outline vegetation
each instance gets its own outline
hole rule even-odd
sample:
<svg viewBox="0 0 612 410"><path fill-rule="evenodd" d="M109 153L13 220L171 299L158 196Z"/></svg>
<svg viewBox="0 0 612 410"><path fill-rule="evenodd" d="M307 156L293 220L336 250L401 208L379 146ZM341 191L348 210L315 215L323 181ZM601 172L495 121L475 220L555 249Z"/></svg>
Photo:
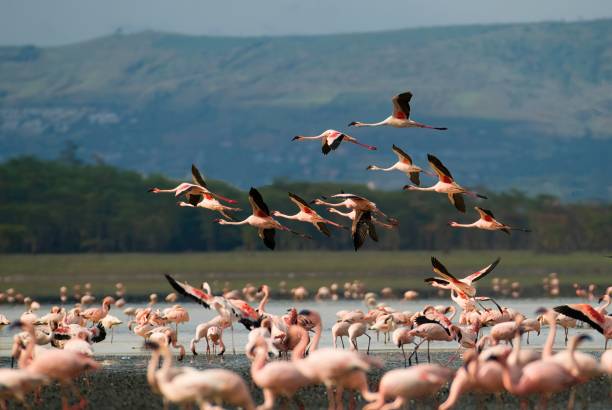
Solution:
<svg viewBox="0 0 612 410"><path fill-rule="evenodd" d="M117 166L178 177L186 174L184 163L204 163L213 177L223 178L244 189L252 185L268 184L276 178L371 182L388 190L403 185L403 176L364 171L367 164L394 161L390 146L394 143L408 151L420 165L429 151L437 154L465 186L484 185L500 191L516 186L530 193L549 192L565 200L590 199L612 200L608 177L612 172L612 118L609 97L612 93L612 25L610 20L570 23L548 23L426 28L377 33L299 37L249 38L194 37L150 32L131 35L115 35L65 47L0 47L0 155L3 159L26 153L54 158L68 139L78 144L77 155L89 161L96 157ZM324 159L316 146L289 142L293 135L317 133L329 128L343 129L350 120L378 120L389 114L391 95L409 88L415 93L412 113L416 119L450 127L446 134L419 130L354 130L355 135L380 148L376 154L348 145Z"/></svg>
<svg viewBox="0 0 612 410"><path fill-rule="evenodd" d="M82 164L67 149L61 160L50 161L27 157L12 160L0 165L0 251L5 253L150 252L254 250L264 249L253 228L224 227L212 222L218 215L207 210L178 207L172 194L147 194L147 189L153 187L174 187L178 182L156 175L147 176L101 164ZM428 193L372 190L362 185L278 181L260 189L270 208L290 213L296 209L288 199L287 192L291 191L309 200L321 195L330 195L344 190L365 196L376 202L382 210L400 221L399 229L388 231L380 228L380 243L367 243L363 250L435 250L439 252L454 250L527 250L539 252L609 251L612 234L612 204L562 203L550 196L529 197L517 191L490 195L490 199L478 204L494 211L499 219L509 224L534 229L530 234L517 232L508 237L504 233L453 229L447 226L448 220L473 221L478 215L468 206L469 212L465 215L458 213L448 202L446 196ZM281 250L350 250L351 242L348 232L334 229L331 238L324 237L310 226L287 221L288 225L312 235L312 241L279 232L277 248ZM212 189L228 197L237 199L244 210L242 217L250 211L246 193L219 181L210 181ZM349 220L337 219L347 225Z"/></svg>

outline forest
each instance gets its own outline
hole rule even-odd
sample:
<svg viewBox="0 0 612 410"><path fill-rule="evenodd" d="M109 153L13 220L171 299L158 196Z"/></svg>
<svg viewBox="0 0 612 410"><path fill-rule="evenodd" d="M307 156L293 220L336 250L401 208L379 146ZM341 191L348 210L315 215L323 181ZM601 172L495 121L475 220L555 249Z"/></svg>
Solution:
<svg viewBox="0 0 612 410"><path fill-rule="evenodd" d="M9 253L148 252L251 250L264 249L255 230L249 227L220 226L212 221L220 216L208 210L179 207L173 195L147 193L150 187L171 188L179 182L158 174L146 175L109 166L101 161L91 164L81 162L69 152L54 160L45 160L32 157L18 157L0 164L0 252ZM286 194L291 191L309 201L320 195L328 196L343 191L364 196L372 200L387 214L400 220L398 228L393 230L380 229L378 243L366 243L365 249L395 250L518 249L540 252L609 251L612 234L612 204L592 202L565 202L548 195L532 196L516 191L492 192L483 187L478 188L489 196L489 200L467 201L467 214L457 212L444 195L396 190L370 190L367 185L299 182L276 180L272 184L258 188L271 209L293 214L297 210ZM314 239L308 240L284 232L277 236L279 250L315 249L320 250L347 250L352 248L349 231L334 229L330 238L323 236L311 226L291 221L281 221L297 231L308 233ZM531 228L531 233L514 232L510 237L503 233L453 229L448 226L448 221L471 222L477 218L473 204L492 210L500 221L512 225ZM237 200L243 211L235 216L240 219L251 213L247 193L222 181L212 180L208 182L213 191ZM328 214L323 206L318 212L348 226L349 220ZM198 164L205 175L205 164Z"/></svg>

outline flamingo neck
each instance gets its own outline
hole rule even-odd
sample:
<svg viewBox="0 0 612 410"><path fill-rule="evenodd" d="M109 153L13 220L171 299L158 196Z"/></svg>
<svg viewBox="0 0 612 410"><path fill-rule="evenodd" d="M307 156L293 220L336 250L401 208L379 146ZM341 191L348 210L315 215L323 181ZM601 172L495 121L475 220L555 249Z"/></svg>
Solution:
<svg viewBox="0 0 612 410"><path fill-rule="evenodd" d="M249 218L247 218L241 221L233 221L221 220L224 221L222 224L223 225L244 225L249 224Z"/></svg>
<svg viewBox="0 0 612 410"><path fill-rule="evenodd" d="M252 363L250 371L252 379L255 381L259 380L260 371L265 367L266 361L267 351L267 347L263 346L257 348L257 352L255 358Z"/></svg>
<svg viewBox="0 0 612 410"><path fill-rule="evenodd" d="M289 215L283 213L278 211L276 211L274 215L274 216L283 218L287 219L296 220L299 214Z"/></svg>
<svg viewBox="0 0 612 410"><path fill-rule="evenodd" d="M266 286L263 291L264 292L264 296L260 302L258 307L257 309L260 315L264 313L265 312L265 308L269 300L269 290Z"/></svg>
<svg viewBox="0 0 612 410"><path fill-rule="evenodd" d="M452 227L461 228L473 228L475 227L477 222L476 222L469 224L463 224L455 222L452 222L451 225Z"/></svg>
<svg viewBox="0 0 612 410"><path fill-rule="evenodd" d="M386 168L382 168L374 165L370 166L370 170L388 171L391 171L395 169L396 168L396 164L395 164L390 167Z"/></svg>
<svg viewBox="0 0 612 410"><path fill-rule="evenodd" d="M149 363L147 367L147 380L150 386L155 389L158 389L157 382L155 376L159 363L160 356L158 351L154 351L151 356Z"/></svg>
<svg viewBox="0 0 612 410"><path fill-rule="evenodd" d="M297 345L294 347L291 358L292 362L296 362L304 357L308 345L310 341L308 334L308 332L304 330L305 331L300 331L300 339ZM304 328L299 328L302 329Z"/></svg>
<svg viewBox="0 0 612 410"><path fill-rule="evenodd" d="M375 123L369 123L359 122L355 122L354 126L357 127L371 127L384 126L388 125L388 123L386 119L385 120Z"/></svg>
<svg viewBox="0 0 612 410"><path fill-rule="evenodd" d="M552 357L553 353L553 347L556 334L556 330L557 326L556 319L553 315L548 315L544 317L549 323L550 330L545 344L543 350L542 354L542 358L545 359Z"/></svg>

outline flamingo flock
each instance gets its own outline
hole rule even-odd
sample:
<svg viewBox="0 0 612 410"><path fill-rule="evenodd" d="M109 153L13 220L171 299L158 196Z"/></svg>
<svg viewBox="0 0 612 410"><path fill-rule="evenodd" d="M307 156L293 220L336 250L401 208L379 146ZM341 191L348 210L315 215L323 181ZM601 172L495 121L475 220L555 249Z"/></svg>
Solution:
<svg viewBox="0 0 612 410"><path fill-rule="evenodd" d="M149 355L146 378L152 392L160 397L165 407L171 404L186 407L196 405L201 409L216 409L229 406L247 409L274 409L281 400L294 400L300 409L306 407L297 393L310 386L323 385L326 391L329 409L343 409L344 394L349 393L349 408L355 408L357 393L367 403L363 409L397 409L436 394L448 384L450 393L438 409L450 409L460 403L462 395L472 391L498 396L504 391L519 398L524 407L534 395L545 405L551 395L572 388L573 395L580 384L605 375L612 377L612 353L606 350L600 359L576 349L592 335L580 333L569 338L569 328L589 326L604 337L604 351L612 334L612 317L607 313L612 287L602 296L599 306L581 303L539 309L530 318L486 295L479 295L476 284L490 275L501 262L500 258L462 277L454 275L435 255L430 258L433 275L423 281L449 296L454 305L425 306L417 311L407 311L376 303L376 294L361 292L367 309L341 310L327 329L318 310L290 307L281 315L267 310L271 294L268 284L215 295L208 282L192 285L176 275L164 275L173 292L164 299L171 305L164 310L154 309L159 297L151 293L148 306L127 308L122 312L130 318L127 328ZM106 296L99 307L84 308L96 299L89 291L73 309L66 310L67 288L61 288L61 307L55 305L48 314L38 318L35 311L41 307L29 299L24 313L10 325L16 330L11 351L12 369L0 369L0 408L6 408L9 399L30 407L30 395L38 396L44 387L55 382L60 386L62 409L84 409L88 401L75 386L75 381L102 367L96 359L95 344L107 342L107 331L123 323L109 312L125 305L125 289L118 284L116 297ZM304 240L312 239L310 235L293 229L292 223L310 224L325 237L349 228L325 216L317 207L350 220L351 243L356 252L369 240L379 241L377 228L396 229L400 222L384 212L375 203L362 195L344 192L307 199L289 191L288 198L298 210L293 215L269 208L261 192L252 186L248 194L251 213L236 221L237 202L212 191L197 166L191 165L192 180L167 189L151 188L148 192L174 194L180 207L212 210L222 216L213 221L222 226L251 226L267 248L276 249L276 234L290 233ZM459 212L466 213L465 197L486 201L486 196L460 185L437 155L426 154L432 173L418 166L404 150L393 143L392 150L399 160L387 168L368 164L366 171L402 171L410 181L402 190L442 193ZM215 313L212 318L198 324L188 344L193 363L203 340L207 363L238 351L234 337L235 326L243 326L249 333L243 351L250 364L250 380L225 368L197 368L189 365L177 366L175 361L183 361L188 353L179 326L192 320L188 309L176 302L182 296ZM348 126L371 127L417 128L444 131L448 129L421 123L410 118L412 93L408 91L392 97L393 115L378 123L352 122ZM373 152L377 149L341 131L330 129L314 136L296 135L292 141L319 140L325 156L350 143ZM370 354L372 344L381 341L402 353L404 366L386 371L375 389L369 382L368 373L385 365L379 357ZM498 222L491 210L474 205L480 219L467 225L451 220L449 227L511 232L530 230ZM547 326L548 336L542 351L522 347L524 334L539 333ZM445 343L455 352L448 363L432 363L431 343ZM318 290L316 300L338 300L338 286ZM555 353L553 349L558 325L564 328L566 349ZM303 285L290 291L296 300L304 301L309 291ZM332 347L319 346L326 330L330 329ZM257 406L250 387L262 390L263 402ZM421 186L422 175L438 178L431 186ZM449 366L461 354L464 365L456 369ZM427 364L418 354L425 343ZM394 292L387 287L381 293L389 298ZM11 322L0 314L0 327ZM345 295L360 284L348 284ZM419 295L406 292L405 298L411 300ZM78 404L69 405L71 394ZM259 306L250 305L259 296ZM288 220L286 226L274 218ZM558 289L551 280L546 285Z"/></svg>

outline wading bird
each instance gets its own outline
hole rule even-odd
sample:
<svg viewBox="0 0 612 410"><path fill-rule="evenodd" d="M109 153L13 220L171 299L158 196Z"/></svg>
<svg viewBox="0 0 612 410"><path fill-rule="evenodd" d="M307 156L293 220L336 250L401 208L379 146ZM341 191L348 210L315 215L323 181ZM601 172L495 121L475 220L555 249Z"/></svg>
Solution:
<svg viewBox="0 0 612 410"><path fill-rule="evenodd" d="M273 219L268 208L261 195L255 188L251 188L249 192L249 199L252 209L252 214L242 221L232 222L222 219L214 220L221 225L249 225L258 229L258 234L267 248L274 250L275 246L275 234L276 230L287 231L306 239L311 239L310 236L294 231L289 228L282 225L277 221Z"/></svg>
<svg viewBox="0 0 612 410"><path fill-rule="evenodd" d="M402 172L408 176L412 182L416 185L420 185L420 174L421 172L425 173L429 175L429 173L418 166L414 165L411 157L405 152L401 149L393 144L392 149L398 157L398 161L390 167L386 168L382 168L375 165L370 165L365 169L370 170L389 171L396 170Z"/></svg>
<svg viewBox="0 0 612 410"><path fill-rule="evenodd" d="M346 141L370 150L376 150L376 147L361 143L355 138L335 130L329 129L317 136L300 136L300 135L293 137L292 141L315 140L321 140L322 146L322 152L325 156L330 152L337 149L340 145L342 141Z"/></svg>
<svg viewBox="0 0 612 410"><path fill-rule="evenodd" d="M331 234L326 225L328 224L335 227L345 229L345 227L322 217L300 197L290 192L288 194L291 201L299 208L299 213L292 215L286 215L279 211L273 211L272 215L277 217L309 223L313 224L320 232L329 237Z"/></svg>
<svg viewBox="0 0 612 410"><path fill-rule="evenodd" d="M473 192L466 189L457 184L453 178L450 172L435 155L428 154L428 160L430 165L437 175L439 180L435 185L428 187L421 187L410 185L405 185L403 189L406 190L427 191L431 191L448 195L450 203L455 206L455 208L461 212L465 212L466 211L464 199L462 195L466 194L470 196L485 199L487 199L487 197L478 193Z"/></svg>
<svg viewBox="0 0 612 410"><path fill-rule="evenodd" d="M362 127L366 127L389 126L397 128L425 128L439 130L447 130L447 127L436 127L414 121L415 120L410 119L410 113L411 109L410 105L410 101L412 97L412 93L408 91L395 96L392 98L393 112L391 116L380 122L376 123L366 123L355 121L349 123L349 126Z"/></svg>
<svg viewBox="0 0 612 410"><path fill-rule="evenodd" d="M525 232L531 232L529 229L512 227L508 225L503 224L496 220L492 212L489 210L475 206L474 209L480 214L480 219L470 224L461 224L457 222L453 221L449 222L449 226L457 228L473 228L485 230L496 231L501 231L509 235L510 235L512 230L520 231Z"/></svg>

